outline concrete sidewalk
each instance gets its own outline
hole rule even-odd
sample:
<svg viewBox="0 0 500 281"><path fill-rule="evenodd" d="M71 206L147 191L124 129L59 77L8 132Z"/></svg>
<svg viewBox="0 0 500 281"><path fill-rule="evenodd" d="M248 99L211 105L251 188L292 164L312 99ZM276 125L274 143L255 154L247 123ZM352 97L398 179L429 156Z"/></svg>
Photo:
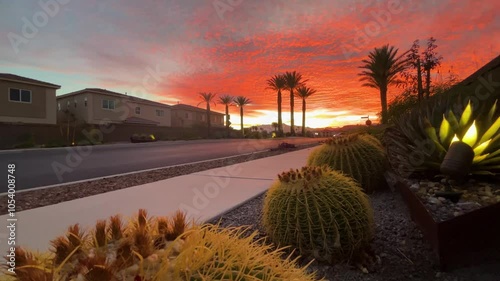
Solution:
<svg viewBox="0 0 500 281"><path fill-rule="evenodd" d="M139 208L146 209L151 216L163 216L170 215L178 209L184 210L189 218L201 222L209 220L243 203L268 189L279 173L286 170L299 168L305 165L307 157L313 148L308 148L293 152L195 173L115 191L16 213L16 246L21 246L33 250L45 251L50 247L49 241L65 233L68 226L78 223L85 228L94 226L96 221L100 219L106 219L111 215L122 214L125 218L136 214ZM6 227L9 223L7 215L2 215L0 221L6 226L0 227L0 250L3 256L8 249L7 240L9 233Z"/></svg>

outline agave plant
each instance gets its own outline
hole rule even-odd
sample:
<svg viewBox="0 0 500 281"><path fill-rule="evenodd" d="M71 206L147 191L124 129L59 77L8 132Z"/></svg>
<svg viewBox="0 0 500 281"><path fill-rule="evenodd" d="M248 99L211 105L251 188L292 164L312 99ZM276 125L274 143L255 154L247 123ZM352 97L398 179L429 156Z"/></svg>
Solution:
<svg viewBox="0 0 500 281"><path fill-rule="evenodd" d="M391 166L397 172L406 176L421 172L431 172L435 174L439 173L439 168L451 144L456 141L460 141L473 148L474 156L471 170L471 174L498 175L500 171L500 113L497 105L498 100L492 104L482 103L475 103L468 99L465 107L458 103L452 103L450 99L444 98L439 98L418 107L403 115L395 122L395 126L387 130L384 137Z"/></svg>

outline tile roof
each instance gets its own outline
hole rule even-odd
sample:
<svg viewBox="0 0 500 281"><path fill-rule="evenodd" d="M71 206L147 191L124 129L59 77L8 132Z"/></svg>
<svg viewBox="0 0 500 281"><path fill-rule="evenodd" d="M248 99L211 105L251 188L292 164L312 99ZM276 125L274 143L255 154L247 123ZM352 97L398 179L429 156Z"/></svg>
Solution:
<svg viewBox="0 0 500 281"><path fill-rule="evenodd" d="M24 83L32 84L36 84L52 88L60 89L62 87L61 86L54 84L49 83L33 79L12 74L6 73L0 73L0 80L6 80L19 82Z"/></svg>

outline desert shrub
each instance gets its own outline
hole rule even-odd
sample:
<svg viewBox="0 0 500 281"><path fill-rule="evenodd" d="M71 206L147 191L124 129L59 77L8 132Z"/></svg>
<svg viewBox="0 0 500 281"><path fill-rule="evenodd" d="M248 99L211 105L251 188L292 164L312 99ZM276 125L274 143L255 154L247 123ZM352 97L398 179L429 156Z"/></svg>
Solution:
<svg viewBox="0 0 500 281"><path fill-rule="evenodd" d="M318 166L327 165L334 169L342 172L351 177L358 182L365 191L370 192L381 188L386 187L384 175L387 167L387 161L383 146L377 138L367 134L352 134L347 136L334 137L326 141L324 144L312 151L307 160L307 165Z"/></svg>
<svg viewBox="0 0 500 281"><path fill-rule="evenodd" d="M318 260L333 263L349 260L363 252L373 238L374 226L373 212L367 196L353 179L331 169L327 166L321 167L304 167L300 170L293 170L281 174L268 191L265 198L263 210L263 225L270 238L277 244L281 246L292 246L298 249L301 255L312 256Z"/></svg>

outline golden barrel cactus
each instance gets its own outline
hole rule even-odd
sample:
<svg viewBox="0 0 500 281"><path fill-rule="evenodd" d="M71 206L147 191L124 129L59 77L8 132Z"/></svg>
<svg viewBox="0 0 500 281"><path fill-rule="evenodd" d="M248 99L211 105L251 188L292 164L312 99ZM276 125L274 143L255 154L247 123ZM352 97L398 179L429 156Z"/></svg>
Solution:
<svg viewBox="0 0 500 281"><path fill-rule="evenodd" d="M321 167L304 167L300 170L292 170L281 174L268 191L265 198L263 212L263 224L267 233L272 240L280 246L292 246L298 249L301 255L312 256L318 260L333 263L348 260L360 253L368 246L374 235L374 223L373 212L367 196L354 180L326 166Z"/></svg>
<svg viewBox="0 0 500 281"><path fill-rule="evenodd" d="M387 162L385 152L382 145L378 139L368 134L352 134L341 137L335 137L328 140L321 146L312 151L307 160L307 164L311 166L316 166L329 165L332 169L340 171L356 180L366 192L371 192L386 186L384 176L387 166Z"/></svg>
<svg viewBox="0 0 500 281"><path fill-rule="evenodd" d="M281 259L282 254L281 250L273 250L254 241L255 233L248 236L242 228L223 229L217 226L209 225L199 226L186 223L184 214L178 212L172 217L149 218L145 210L140 210L137 216L126 225L118 216L113 216L107 221L98 221L92 231L86 233L77 225L69 227L67 234L52 241L51 253L35 254L16 248L16 276L5 270L7 276L5 280L30 281L38 280L45 281L164 281L205 280L295 280L303 281L316 280L313 274L307 273L305 268L297 267L295 261L288 259Z"/></svg>

